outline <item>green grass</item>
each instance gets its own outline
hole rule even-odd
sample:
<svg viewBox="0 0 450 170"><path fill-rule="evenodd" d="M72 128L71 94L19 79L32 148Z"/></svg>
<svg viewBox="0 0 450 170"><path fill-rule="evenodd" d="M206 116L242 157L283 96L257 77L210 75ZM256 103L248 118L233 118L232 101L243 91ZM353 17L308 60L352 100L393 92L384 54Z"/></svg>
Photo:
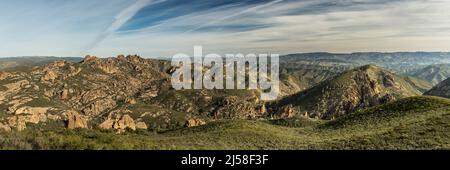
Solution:
<svg viewBox="0 0 450 170"><path fill-rule="evenodd" d="M450 149L450 100L436 97L412 97L388 104L368 109L331 121L317 121L301 118L276 121L227 120L212 122L207 125L194 128L187 128L159 133L148 131L129 132L119 135L109 131L87 130L70 131L62 129L49 131L43 130L39 131L29 130L19 133L5 133L0 136L0 148L5 149L130 149L247 149L253 150L266 149L405 149Z"/></svg>

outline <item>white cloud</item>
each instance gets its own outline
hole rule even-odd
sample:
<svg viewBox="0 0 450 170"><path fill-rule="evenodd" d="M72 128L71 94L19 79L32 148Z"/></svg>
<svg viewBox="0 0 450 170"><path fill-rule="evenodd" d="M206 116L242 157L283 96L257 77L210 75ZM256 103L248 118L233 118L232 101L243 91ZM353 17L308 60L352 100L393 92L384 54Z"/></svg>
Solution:
<svg viewBox="0 0 450 170"><path fill-rule="evenodd" d="M354 3L357 1L335 1L345 3L334 7L319 6L327 1L321 0L299 1L285 1L265 7L260 4L246 7L232 6L200 11L164 21L157 25L133 31L117 32L117 30L133 17L141 9L155 1L147 0L132 1L124 0L80 0L67 3L42 4L38 2L43 0L18 0L19 3L0 4L0 56L39 55L80 56L86 49L94 46L90 53L100 56L114 56L118 54L138 54L150 57L169 57L179 52L192 53L193 45L203 45L206 52L223 53L277 53L284 54L298 52L313 52L318 51L341 52L368 51L450 51L450 13L448 9L450 1L430 0L397 1L386 3L376 3L380 1L361 1L369 3ZM267 26L243 31L224 30L204 31L199 27L214 27L218 28L236 25L250 25L252 24Z"/></svg>
<svg viewBox="0 0 450 170"><path fill-rule="evenodd" d="M69 56L78 56L82 55L82 50L110 25L113 21L115 16L124 9L132 4L134 1L124 0L97 0L93 1L89 0L63 1L33 0L19 0L15 1L0 1L0 56L21 56L44 55Z"/></svg>
<svg viewBox="0 0 450 170"><path fill-rule="evenodd" d="M314 2L310 1L303 2L284 3L250 13L258 17L247 17L237 16L221 22L211 22L217 26L229 24L246 24L253 22L271 24L271 27L241 32L192 32L188 34L164 32L170 28L204 24L209 23L215 19L233 15L238 10L244 10L237 8L220 11L213 11L201 12L166 21L162 24L134 32L129 32L115 35L108 40L96 51L100 54L111 55L111 51L125 53L129 52L142 54L146 56L169 56L181 52L193 53L191 48L195 45L204 45L206 50L218 53L247 53L251 52L260 53L274 52L284 54L298 52L314 52L318 51L341 52L380 51L450 51L450 47L446 42L450 42L450 13L447 9L450 5L450 1L402 1L384 4L368 5L351 8L343 7L340 11L339 9L321 12L298 15L277 15L293 9L304 10Z"/></svg>

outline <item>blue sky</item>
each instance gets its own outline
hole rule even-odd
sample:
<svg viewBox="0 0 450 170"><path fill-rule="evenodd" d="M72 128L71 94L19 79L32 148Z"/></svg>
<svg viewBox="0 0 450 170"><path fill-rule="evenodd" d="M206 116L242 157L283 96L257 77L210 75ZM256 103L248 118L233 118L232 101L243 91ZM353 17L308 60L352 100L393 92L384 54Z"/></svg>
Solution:
<svg viewBox="0 0 450 170"><path fill-rule="evenodd" d="M17 0L13 1L0 1L0 56L82 56L89 54L105 57L115 56L119 54L139 54L146 57L169 57L177 53L193 53L193 45L203 45L206 53L275 53L284 54L300 52L353 52L376 51L386 52L397 51L450 51L450 5L450 1L444 0L73 0L69 1L55 0Z"/></svg>

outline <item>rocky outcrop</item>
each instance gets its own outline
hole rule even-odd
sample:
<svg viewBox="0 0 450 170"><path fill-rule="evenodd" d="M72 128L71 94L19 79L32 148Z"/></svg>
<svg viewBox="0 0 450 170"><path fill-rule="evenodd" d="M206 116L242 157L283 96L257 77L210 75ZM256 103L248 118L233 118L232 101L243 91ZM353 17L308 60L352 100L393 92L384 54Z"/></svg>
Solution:
<svg viewBox="0 0 450 170"><path fill-rule="evenodd" d="M280 116L278 117L282 119L290 118L294 117L296 114L297 113L292 105L286 105L288 106L283 106L280 110L276 116Z"/></svg>
<svg viewBox="0 0 450 170"><path fill-rule="evenodd" d="M88 128L88 124L85 118L81 116L78 112L74 111L66 111L63 115L67 116L66 117L66 122L68 130L69 129L83 129Z"/></svg>
<svg viewBox="0 0 450 170"><path fill-rule="evenodd" d="M0 71L0 80L3 80L9 77L11 75L9 73Z"/></svg>
<svg viewBox="0 0 450 170"><path fill-rule="evenodd" d="M136 129L141 129L145 130L149 128L148 127L145 122L139 121L137 122L136 123Z"/></svg>
<svg viewBox="0 0 450 170"><path fill-rule="evenodd" d="M443 97L450 98L450 78L443 81L437 85L427 92L426 91L425 95L435 96L438 96Z"/></svg>
<svg viewBox="0 0 450 170"><path fill-rule="evenodd" d="M378 105L394 101L401 98L421 95L420 91L404 77L396 75L395 74L372 65L369 65L347 71L334 78L324 82L312 88L294 95L284 98L274 107L279 108L290 105L304 113L308 113L309 116L325 119L330 119L351 113L361 109Z"/></svg>
<svg viewBox="0 0 450 170"><path fill-rule="evenodd" d="M51 81L53 82L58 76L54 71L50 70L48 70L41 79L41 81Z"/></svg>
<svg viewBox="0 0 450 170"><path fill-rule="evenodd" d="M120 130L124 130L128 128L132 130L136 130L136 125L134 120L128 115L124 115L122 116L114 123L113 128L116 129Z"/></svg>
<svg viewBox="0 0 450 170"><path fill-rule="evenodd" d="M48 107L34 107L24 106L26 107L22 107L16 110L15 113L16 115L29 114L33 115L46 114L48 110L52 109Z"/></svg>
<svg viewBox="0 0 450 170"><path fill-rule="evenodd" d="M11 127L10 127L6 124L4 124L0 122L0 131L4 131L9 132L11 131Z"/></svg>

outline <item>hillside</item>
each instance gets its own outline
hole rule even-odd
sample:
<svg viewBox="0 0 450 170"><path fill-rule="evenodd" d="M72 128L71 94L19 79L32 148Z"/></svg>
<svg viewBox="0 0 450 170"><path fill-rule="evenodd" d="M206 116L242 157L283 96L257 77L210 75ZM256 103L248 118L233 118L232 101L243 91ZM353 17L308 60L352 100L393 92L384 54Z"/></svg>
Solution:
<svg viewBox="0 0 450 170"><path fill-rule="evenodd" d="M450 77L450 65L446 64L433 64L435 65L430 65L422 69L409 73L409 75L416 77L421 78L430 82L434 85L436 85L441 82Z"/></svg>
<svg viewBox="0 0 450 170"><path fill-rule="evenodd" d="M418 87L423 85L414 84L417 83L408 78L402 77L373 65L365 66L350 70L343 73L330 80L324 82L312 88L285 98L279 101L274 107L294 107L299 114L327 119L330 119L354 112L360 109L386 103L407 97L421 95L422 93Z"/></svg>
<svg viewBox="0 0 450 170"><path fill-rule="evenodd" d="M177 130L160 133L146 132L142 131L117 134L113 132L86 130L69 131L62 129L51 131L46 130L38 131L27 130L17 133L2 133L0 140L2 149L20 148L25 149L256 149L384 149L450 149L450 129L448 125L450 121L450 100L436 97L414 97L399 100L399 101L371 108L330 121L321 122L313 119L293 118L293 121L297 120L306 123L302 126L278 125L268 121L234 120L217 121L203 126L192 128L184 128Z"/></svg>
<svg viewBox="0 0 450 170"><path fill-rule="evenodd" d="M26 69L31 67L40 66L51 63L57 60L65 60L69 62L79 62L83 60L82 58L74 57L10 57L6 58L0 58L0 71L11 71L21 69Z"/></svg>

